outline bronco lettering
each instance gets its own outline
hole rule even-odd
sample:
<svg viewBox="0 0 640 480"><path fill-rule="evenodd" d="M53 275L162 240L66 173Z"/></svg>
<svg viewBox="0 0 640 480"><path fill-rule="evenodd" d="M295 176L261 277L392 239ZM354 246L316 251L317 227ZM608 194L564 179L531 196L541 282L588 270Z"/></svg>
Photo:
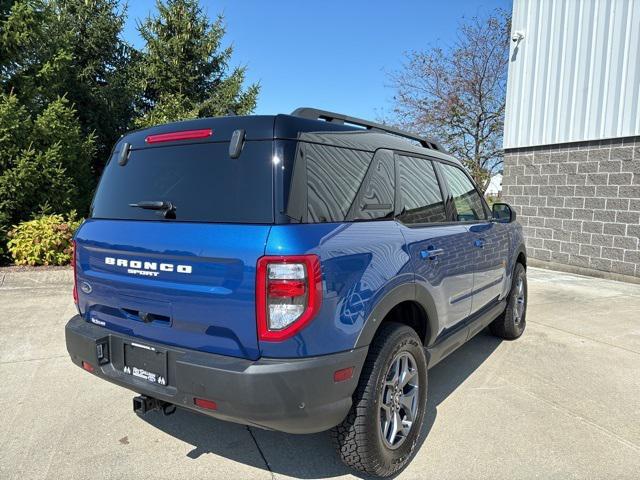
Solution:
<svg viewBox="0 0 640 480"><path fill-rule="evenodd" d="M168 263L160 263L158 269L158 264L155 262L136 260L130 260L111 257L105 257L105 264L127 268L127 273L148 276L158 276L158 270L165 272L176 272L184 274L192 274L192 266L186 265L176 265Z"/></svg>

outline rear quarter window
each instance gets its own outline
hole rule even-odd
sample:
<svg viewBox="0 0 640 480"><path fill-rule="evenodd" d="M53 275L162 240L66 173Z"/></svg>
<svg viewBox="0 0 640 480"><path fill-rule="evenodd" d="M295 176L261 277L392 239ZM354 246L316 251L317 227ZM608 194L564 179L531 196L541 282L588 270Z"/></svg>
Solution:
<svg viewBox="0 0 640 480"><path fill-rule="evenodd" d="M308 221L312 223L344 221L348 213L368 169L372 157L372 153L344 148L314 144L307 144L304 149L306 162Z"/></svg>
<svg viewBox="0 0 640 480"><path fill-rule="evenodd" d="M104 171L93 202L91 214L92 218L139 220L160 220L164 218L162 212L131 207L130 204L146 201L168 201L176 207L175 218L169 221L228 223L272 223L274 219L273 206L273 184L272 141L255 141L246 143L239 158L231 159L228 154L228 143L204 143L155 147L131 150L127 164L121 167L117 162L118 148Z"/></svg>

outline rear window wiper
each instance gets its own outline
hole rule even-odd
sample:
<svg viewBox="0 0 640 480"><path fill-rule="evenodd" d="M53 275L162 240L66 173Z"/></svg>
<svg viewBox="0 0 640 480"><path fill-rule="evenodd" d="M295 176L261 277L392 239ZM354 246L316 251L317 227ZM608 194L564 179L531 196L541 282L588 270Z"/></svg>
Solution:
<svg viewBox="0 0 640 480"><path fill-rule="evenodd" d="M168 201L141 201L137 203L133 203L129 204L130 207L141 208L141 209L161 211L163 212L165 218L176 219L175 213L176 209L175 205Z"/></svg>

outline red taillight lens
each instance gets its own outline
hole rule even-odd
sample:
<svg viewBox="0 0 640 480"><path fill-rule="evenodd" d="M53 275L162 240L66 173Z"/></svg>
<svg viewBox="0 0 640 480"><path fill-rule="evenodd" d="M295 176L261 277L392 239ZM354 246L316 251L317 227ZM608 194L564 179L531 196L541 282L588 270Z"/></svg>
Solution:
<svg viewBox="0 0 640 480"><path fill-rule="evenodd" d="M268 297L280 298L297 297L304 295L306 290L306 283L302 280L271 280L268 284Z"/></svg>
<svg viewBox="0 0 640 480"><path fill-rule="evenodd" d="M259 339L266 341L280 341L291 337L301 330L318 312L321 304L322 296L322 277L319 259L317 255L296 255L294 256L267 256L259 258L257 266L256 293L257 322Z"/></svg>
<svg viewBox="0 0 640 480"><path fill-rule="evenodd" d="M72 242L72 255L73 277L73 296L74 302L77 306L79 302L78 300L77 279L77 254L76 256L77 245L75 239Z"/></svg>
<svg viewBox="0 0 640 480"><path fill-rule="evenodd" d="M194 398L194 404L203 409L215 410L217 409L217 405L214 401L198 398Z"/></svg>
<svg viewBox="0 0 640 480"><path fill-rule="evenodd" d="M145 138L145 143L151 144L175 141L184 140L188 140L206 138L212 135L213 133L212 129L200 129L196 130L189 130L159 134L150 135Z"/></svg>

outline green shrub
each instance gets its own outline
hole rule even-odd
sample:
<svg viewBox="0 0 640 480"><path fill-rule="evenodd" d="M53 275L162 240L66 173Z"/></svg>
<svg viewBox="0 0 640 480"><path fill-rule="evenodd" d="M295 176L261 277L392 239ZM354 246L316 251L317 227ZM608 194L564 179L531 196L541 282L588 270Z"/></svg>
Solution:
<svg viewBox="0 0 640 480"><path fill-rule="evenodd" d="M68 265L72 258L72 239L75 232L83 220L76 219L76 215L73 211L67 218L58 214L41 216L33 220L23 222L14 227L9 233L8 249L16 265Z"/></svg>
<svg viewBox="0 0 640 480"><path fill-rule="evenodd" d="M7 238L7 232L3 222L2 223L3 217L2 213L0 213L0 266L4 265L9 261L8 254L6 250Z"/></svg>

